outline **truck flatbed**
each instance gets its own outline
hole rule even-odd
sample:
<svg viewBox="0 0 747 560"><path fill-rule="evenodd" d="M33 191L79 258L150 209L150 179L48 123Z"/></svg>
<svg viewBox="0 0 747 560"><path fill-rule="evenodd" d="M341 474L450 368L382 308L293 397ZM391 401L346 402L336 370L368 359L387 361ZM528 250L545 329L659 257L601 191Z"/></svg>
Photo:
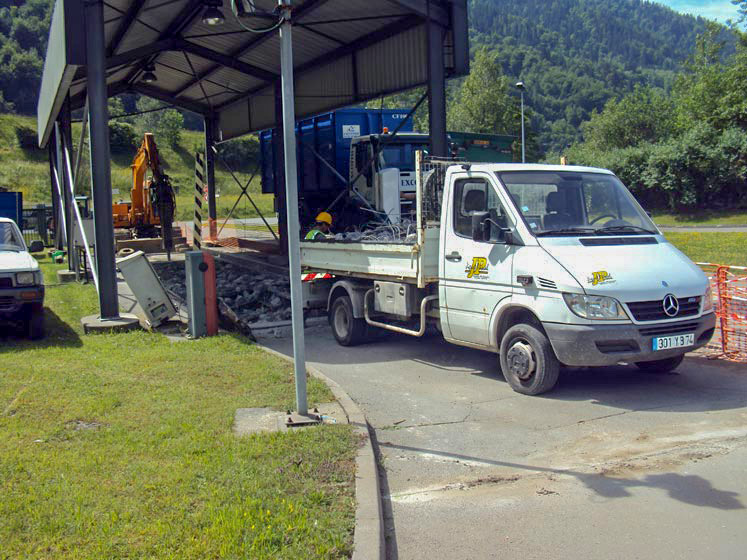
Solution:
<svg viewBox="0 0 747 560"><path fill-rule="evenodd" d="M438 280L439 228L431 227L420 231L418 235L419 242L412 244L397 242L388 243L319 241L306 241L300 243L302 265L304 269L313 272L322 272L336 275L374 279L393 280L416 284L420 288Z"/></svg>

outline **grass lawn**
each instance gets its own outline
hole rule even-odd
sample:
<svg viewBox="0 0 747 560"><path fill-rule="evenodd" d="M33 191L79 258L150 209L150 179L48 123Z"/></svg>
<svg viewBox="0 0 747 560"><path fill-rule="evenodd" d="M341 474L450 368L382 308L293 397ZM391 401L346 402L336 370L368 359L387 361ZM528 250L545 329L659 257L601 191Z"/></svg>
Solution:
<svg viewBox="0 0 747 560"><path fill-rule="evenodd" d="M161 335L142 332L83 336L78 318L96 311L95 289L74 285L47 285L47 340L37 343L15 338L6 326L0 336L0 558L345 558L351 554L354 523L354 464L356 440L351 428L342 425L238 438L231 434L234 411L241 407L292 408L295 397L291 366L257 349L241 337L228 335L196 341L173 343ZM309 403L328 402L333 399L325 384L309 379ZM48 283L54 282L54 265L44 263Z"/></svg>
<svg viewBox="0 0 747 560"><path fill-rule="evenodd" d="M716 264L739 266L747 266L747 233L734 233L712 232L703 233L693 232L667 232L664 236L695 262L704 262Z"/></svg>
<svg viewBox="0 0 747 560"><path fill-rule="evenodd" d="M735 211L704 212L689 214L679 214L659 213L653 212L653 220L659 226L734 226L747 225L747 210Z"/></svg>

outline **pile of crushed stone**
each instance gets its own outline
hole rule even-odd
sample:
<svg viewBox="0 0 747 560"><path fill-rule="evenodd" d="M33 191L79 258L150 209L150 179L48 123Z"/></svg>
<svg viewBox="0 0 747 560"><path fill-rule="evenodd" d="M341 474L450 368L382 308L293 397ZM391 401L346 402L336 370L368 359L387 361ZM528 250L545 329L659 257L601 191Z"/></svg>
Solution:
<svg viewBox="0 0 747 560"><path fill-rule="evenodd" d="M291 319L289 279L282 275L251 270L228 263L216 259L216 283L218 301L221 312L241 327L245 327L250 330L253 325L260 323L272 323ZM165 288L182 301L186 300L184 262L169 262L167 263L152 263Z"/></svg>

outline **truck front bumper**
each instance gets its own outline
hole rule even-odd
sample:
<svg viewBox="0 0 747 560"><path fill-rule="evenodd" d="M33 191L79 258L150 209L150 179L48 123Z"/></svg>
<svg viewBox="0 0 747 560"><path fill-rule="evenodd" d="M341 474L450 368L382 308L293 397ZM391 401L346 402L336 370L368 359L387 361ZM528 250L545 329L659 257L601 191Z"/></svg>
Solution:
<svg viewBox="0 0 747 560"><path fill-rule="evenodd" d="M39 286L30 286L0 289L0 317L8 317L16 315L25 307L36 305L39 306L43 305L45 290L43 285Z"/></svg>
<svg viewBox="0 0 747 560"><path fill-rule="evenodd" d="M710 313L699 318L669 323L658 323L642 325L629 324L623 325L571 325L555 323L542 323L557 357L561 363L570 366L600 366L613 365L619 362L638 362L659 360L668 358L692 351L707 344L713 336L715 325L715 313ZM654 337L688 333L694 333L695 344L691 346L658 351L653 351L653 341Z"/></svg>

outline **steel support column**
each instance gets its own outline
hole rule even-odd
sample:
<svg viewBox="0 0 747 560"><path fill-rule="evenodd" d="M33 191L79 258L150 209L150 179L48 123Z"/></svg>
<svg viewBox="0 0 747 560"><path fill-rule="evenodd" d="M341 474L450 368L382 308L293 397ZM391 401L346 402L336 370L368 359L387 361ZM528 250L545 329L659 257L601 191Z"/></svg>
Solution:
<svg viewBox="0 0 747 560"><path fill-rule="evenodd" d="M444 29L432 19L427 22L428 82L429 128L431 139L431 154L440 157L448 156L446 126L446 104L444 58Z"/></svg>
<svg viewBox="0 0 747 560"><path fill-rule="evenodd" d="M50 170L52 210L54 229L54 248L60 250L64 248L63 220L61 215L62 209L62 204L57 187L56 177L58 176L57 153L57 146L55 134L53 132L48 145L48 154Z"/></svg>
<svg viewBox="0 0 747 560"><path fill-rule="evenodd" d="M212 116L206 116L204 119L205 141L206 177L208 204L208 220L209 226L207 239L215 239L217 236L217 218L216 199L215 176L215 152L212 150L216 139L217 119Z"/></svg>
<svg viewBox="0 0 747 560"><path fill-rule="evenodd" d="M290 0L278 0L283 13L284 21L280 28L280 46L283 134L287 216L289 268L290 280L293 340L295 383L297 407L298 414L304 416L308 415L306 376L304 328L300 255L300 231L298 205L297 159L296 148L294 92L294 74L292 48L292 33Z"/></svg>
<svg viewBox="0 0 747 560"><path fill-rule="evenodd" d="M119 318L119 311L115 262L110 161L106 73L106 52L104 34L104 17L102 0L91 0L85 4L86 49L87 55L87 81L89 101L89 135L91 179L92 183L91 187L94 211L95 245L95 252L99 282L99 293L100 319L105 320Z"/></svg>
<svg viewBox="0 0 747 560"><path fill-rule="evenodd" d="M278 217L279 247L282 254L287 254L288 248L288 232L286 216L286 187L284 167L285 154L283 146L283 139L282 135L283 125L283 112L281 84L277 82L274 89L275 111L275 118L276 126L273 130L272 135L274 161L273 162L274 167L273 172L275 180L276 189L275 196L275 204Z"/></svg>
<svg viewBox="0 0 747 560"><path fill-rule="evenodd" d="M58 144L58 176L61 181L61 186L63 194L63 206L65 214L65 218L66 234L65 232L68 270L72 271L75 270L74 231L75 225L75 215L73 209L74 200L68 186L73 180L69 176L67 168L64 164L65 148L71 146L72 140L71 113L69 99L67 99L61 109L58 119L59 125L56 130L56 137Z"/></svg>

